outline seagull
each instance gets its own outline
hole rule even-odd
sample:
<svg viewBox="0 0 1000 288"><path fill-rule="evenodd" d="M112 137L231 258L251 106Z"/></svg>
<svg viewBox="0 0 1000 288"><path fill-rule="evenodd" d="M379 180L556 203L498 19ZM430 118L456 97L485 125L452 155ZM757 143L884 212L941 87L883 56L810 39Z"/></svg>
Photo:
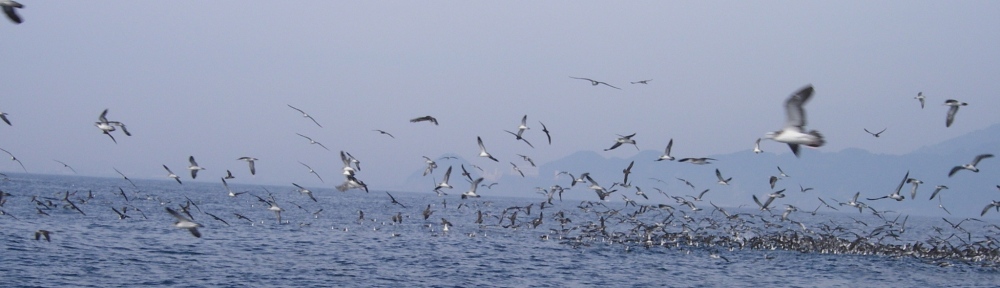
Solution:
<svg viewBox="0 0 1000 288"><path fill-rule="evenodd" d="M821 147L825 142L822 135L818 131L812 130L807 132L803 129L806 124L806 118L803 106L810 98L814 91L812 86L808 85L789 97L785 102L786 118L785 127L781 130L767 133L764 137L778 142L787 143L796 157L799 157L799 145L805 145L811 147Z"/></svg>
<svg viewBox="0 0 1000 288"><path fill-rule="evenodd" d="M185 229L188 229L191 234L195 237L200 238L201 236L200 232L196 229L203 226L185 217L169 207L165 207L166 211L178 220L174 223L174 227Z"/></svg>
<svg viewBox="0 0 1000 288"><path fill-rule="evenodd" d="M528 156L520 154L517 154L517 156L520 156L523 160L527 162L533 167L537 167L531 158Z"/></svg>
<svg viewBox="0 0 1000 288"><path fill-rule="evenodd" d="M429 121L433 123L434 125L438 125L438 123L437 119L433 117L428 115L428 116L419 117L411 119L410 122L414 123L424 121Z"/></svg>
<svg viewBox="0 0 1000 288"><path fill-rule="evenodd" d="M50 237L50 233L52 232L45 230L37 230L34 234L34 239L37 241L43 238L48 242L51 242Z"/></svg>
<svg viewBox="0 0 1000 288"><path fill-rule="evenodd" d="M269 205L268 209L269 211L273 211L276 215L277 220L278 224L282 224L281 217L281 213L285 210L278 206L273 196L268 199L271 201L266 201Z"/></svg>
<svg viewBox="0 0 1000 288"><path fill-rule="evenodd" d="M932 201L941 190L949 189L947 186L943 185L937 185L932 193L930 198L928 199Z"/></svg>
<svg viewBox="0 0 1000 288"><path fill-rule="evenodd" d="M879 135L884 132L887 128L882 129L880 132L875 133L871 132L865 128L863 128L865 132L866 132L872 135L877 138L881 136Z"/></svg>
<svg viewBox="0 0 1000 288"><path fill-rule="evenodd" d="M480 197L476 192L480 182L482 182L484 178L480 177L480 178L475 179L471 184L470 190L469 190L461 195L461 199L465 199L471 197L475 198L479 198Z"/></svg>
<svg viewBox="0 0 1000 288"><path fill-rule="evenodd" d="M673 139L671 138L666 147L663 155L662 155L657 159L654 161L661 161L665 160L672 161L676 158L672 156L670 156L673 142Z"/></svg>
<svg viewBox="0 0 1000 288"><path fill-rule="evenodd" d="M922 92L918 92L918 95L913 99L917 99L920 103L921 107L922 110L924 108L925 100L926 97L923 94L922 96Z"/></svg>
<svg viewBox="0 0 1000 288"><path fill-rule="evenodd" d="M496 162L500 162L498 160L489 154L486 150L482 140L481 137L477 136L477 141L480 149L480 153L479 156L488 158Z"/></svg>
<svg viewBox="0 0 1000 288"><path fill-rule="evenodd" d="M727 179L723 178L722 174L720 173L719 169L715 169L715 173L718 179L719 179L718 183L722 185L729 185L729 181L731 181L732 177L731 177Z"/></svg>
<svg viewBox="0 0 1000 288"><path fill-rule="evenodd" d="M753 151L756 154L762 153L764 151L760 148L760 144L761 138L758 138L755 143L755 145Z"/></svg>
<svg viewBox="0 0 1000 288"><path fill-rule="evenodd" d="M546 134L548 142L551 146L551 139L550 132L544 124L545 123L543 123L539 121L540 125L543 127L542 131Z"/></svg>
<svg viewBox="0 0 1000 288"><path fill-rule="evenodd" d="M451 189L454 187L448 183L449 179L450 179L450 175L452 171L452 166L448 166L450 167L447 169L443 179L441 183L437 184L435 188L434 189L435 192L440 192L440 189L445 188Z"/></svg>
<svg viewBox="0 0 1000 288"><path fill-rule="evenodd" d="M648 79L647 80L643 80L632 82L629 83L633 84L648 84L648 82L654 80L652 79Z"/></svg>
<svg viewBox="0 0 1000 288"><path fill-rule="evenodd" d="M251 175L255 175L255 168L254 161L256 161L259 159L252 157L248 157L244 156L237 159L237 160L241 160L249 162L248 163L251 174Z"/></svg>
<svg viewBox="0 0 1000 288"><path fill-rule="evenodd" d="M313 197L312 191L309 190L295 183L292 183L292 185L296 187L300 193L308 195L312 201L313 200L314 202L318 202L314 196Z"/></svg>
<svg viewBox="0 0 1000 288"><path fill-rule="evenodd" d="M8 118L6 117L10 114L4 112L0 112L0 120L1 120L10 126L12 126L12 125Z"/></svg>
<svg viewBox="0 0 1000 288"><path fill-rule="evenodd" d="M923 181L913 178L909 178L905 180L907 181L905 182L913 184L912 185L911 196L911 200L915 200L915 197L917 189L919 185L924 183Z"/></svg>
<svg viewBox="0 0 1000 288"><path fill-rule="evenodd" d="M335 187L338 191L343 192L350 189L356 189L354 188L363 189L367 193L369 193L368 186L362 181L358 179L352 175L345 175L346 179L344 183Z"/></svg>
<svg viewBox="0 0 1000 288"><path fill-rule="evenodd" d="M523 177L525 177L524 173L512 162L508 162L512 165L512 169L517 172Z"/></svg>
<svg viewBox="0 0 1000 288"><path fill-rule="evenodd" d="M616 89L621 90L620 88L616 87L604 82L594 80L587 78L583 78L570 76L570 78L584 80L590 81L592 86L596 86L600 84L602 84Z"/></svg>
<svg viewBox="0 0 1000 288"><path fill-rule="evenodd" d="M425 176L432 173L434 169L438 167L435 161L426 156L421 156L424 158L427 165L422 175L423 176Z"/></svg>
<svg viewBox="0 0 1000 288"><path fill-rule="evenodd" d="M0 2L0 6L2 6L4 12L10 20L16 24L22 23L22 19L20 17L16 12L15 8L23 9L24 7L23 5L15 1L11 0L4 0ZM47 233L45 238L48 239Z"/></svg>
<svg viewBox="0 0 1000 288"><path fill-rule="evenodd" d="M186 169L190 170L191 175L193 180L194 178L195 180L198 171L201 170L205 170L205 168L199 166L195 160L193 156L189 156L189 160L190 166Z"/></svg>
<svg viewBox="0 0 1000 288"><path fill-rule="evenodd" d="M967 103L958 101L953 99L949 99L945 101L944 105L950 107L947 113L946 123L946 127L950 127L954 120L955 115L957 112L960 106L967 106Z"/></svg>
<svg viewBox="0 0 1000 288"><path fill-rule="evenodd" d="M866 198L869 200L877 200L887 198L893 199L897 201L901 201L905 199L905 196L900 195L900 192L904 184L908 182L906 181L911 178L908 177L909 173L909 171L908 171L896 189L893 193L889 195L876 198Z"/></svg>
<svg viewBox="0 0 1000 288"><path fill-rule="evenodd" d="M308 118L314 122L317 126L322 127L314 118L302 110L295 107L289 104L285 104L289 107L301 113L303 117Z"/></svg>
<svg viewBox="0 0 1000 288"><path fill-rule="evenodd" d="M105 109L99 116L98 122L95 122L95 126L102 130L102 134L108 135L117 145L117 142L114 137L109 133L114 130L115 132L116 128L110 124L110 123L106 118L107 112L108 114L108 109Z"/></svg>
<svg viewBox="0 0 1000 288"><path fill-rule="evenodd" d="M357 168L357 171L361 171L361 161L359 161L352 156L351 157L351 153L340 151L340 161L344 163L344 175L354 175L355 168ZM355 164L352 169L351 164Z"/></svg>
<svg viewBox="0 0 1000 288"><path fill-rule="evenodd" d="M608 149L604 149L604 151L607 151L612 150L617 148L623 144L630 144L634 145L638 152L640 150L639 149L636 144L636 140L630 139L636 135L636 133L632 133L634 134L624 136L622 135L617 135L620 137L616 139L616 143Z"/></svg>
<svg viewBox="0 0 1000 288"><path fill-rule="evenodd" d="M316 172L308 165L299 161L299 163L307 168L309 173L313 174L321 180L321 182L325 183L318 173Z"/></svg>
<svg viewBox="0 0 1000 288"><path fill-rule="evenodd" d="M786 178L791 177L785 173L780 167L781 166L776 166L780 174L778 175L781 177Z"/></svg>
<svg viewBox="0 0 1000 288"><path fill-rule="evenodd" d="M769 182L771 189L774 189L776 182L781 179L775 176L770 176L769 181Z"/></svg>
<svg viewBox="0 0 1000 288"><path fill-rule="evenodd" d="M386 191L386 194L390 197L391 201L392 204L396 204L402 207L403 208L407 208L407 207L396 200L391 194Z"/></svg>
<svg viewBox="0 0 1000 288"><path fill-rule="evenodd" d="M607 189L600 185L593 179L588 174L584 177L592 184L587 188L594 190L597 195L598 195L600 200L604 201L609 195L617 190L608 191Z"/></svg>
<svg viewBox="0 0 1000 288"><path fill-rule="evenodd" d="M0 148L0 151L2 151L8 154L9 155L11 160L17 162L22 168L25 172L27 172L22 162L19 160L12 154L8 151L4 149Z"/></svg>
<svg viewBox="0 0 1000 288"><path fill-rule="evenodd" d="M516 140L520 140L524 142L531 147L534 148L532 144L529 141L522 137L523 131L525 130L518 130L518 132L516 133L506 130L503 130L506 132L514 136Z"/></svg>
<svg viewBox="0 0 1000 288"><path fill-rule="evenodd" d="M970 163L962 166L956 166L952 168L948 175L950 177L954 175L958 171L963 169L968 170L979 173L979 169L975 166L983 159L987 158L991 158L995 155L989 154L982 154L977 156L976 156L974 160Z"/></svg>
<svg viewBox="0 0 1000 288"><path fill-rule="evenodd" d="M183 184L182 183L179 176L174 173L164 164L162 165L168 173L167 177L176 180L179 184Z"/></svg>
<svg viewBox="0 0 1000 288"><path fill-rule="evenodd" d="M376 131L382 134L387 135L392 138L396 138L393 135L383 130L375 129L372 131Z"/></svg>
<svg viewBox="0 0 1000 288"><path fill-rule="evenodd" d="M692 198L694 202L695 201L702 201L703 196L708 192L710 191L710 189L706 189L699 193L699 194L697 197L689 195L685 195Z"/></svg>
<svg viewBox="0 0 1000 288"><path fill-rule="evenodd" d="M230 197L236 197L242 194L249 193L245 191L243 192L238 192L238 193L231 190L225 178L221 178L222 184L223 182L224 187L227 191L227 195Z"/></svg>
<svg viewBox="0 0 1000 288"><path fill-rule="evenodd" d="M623 169L622 171L624 175L623 183L622 186L627 188L626 185L629 185L628 177L631 172L632 167L633 169L634 161L631 161L627 168Z"/></svg>
<svg viewBox="0 0 1000 288"><path fill-rule="evenodd" d="M702 157L704 158L683 158L677 161L680 162L690 162L691 164L702 165L707 164L711 164L710 160L713 161L717 160L716 159L710 158L706 158Z"/></svg>
<svg viewBox="0 0 1000 288"><path fill-rule="evenodd" d="M759 210L763 211L771 209L768 207L773 201L775 197L769 197L767 201L762 204L756 196L757 195L752 195L752 197L755 203L760 207Z"/></svg>
<svg viewBox="0 0 1000 288"><path fill-rule="evenodd" d="M59 163L63 165L65 167L70 169L74 174L78 173L72 167L65 163L61 161L57 160L54 159L54 161Z"/></svg>
<svg viewBox="0 0 1000 288"><path fill-rule="evenodd" d="M525 125L527 124L526 123L527 115L524 115L521 120L521 122L518 128L518 130L520 130L521 131L531 129Z"/></svg>
<svg viewBox="0 0 1000 288"><path fill-rule="evenodd" d="M321 143L316 141L309 137L302 134L296 133L298 135L310 141L310 144L317 144L327 150L330 151L326 146Z"/></svg>
<svg viewBox="0 0 1000 288"><path fill-rule="evenodd" d="M131 180L124 174L117 169L113 167L114 170L119 174L126 180L134 187L136 187L136 186L132 180Z"/></svg>
<svg viewBox="0 0 1000 288"><path fill-rule="evenodd" d="M1000 213L1000 202L996 201L997 200L992 200L992 202L985 207L982 211L981 216L984 216L990 209L991 208L996 208Z"/></svg>

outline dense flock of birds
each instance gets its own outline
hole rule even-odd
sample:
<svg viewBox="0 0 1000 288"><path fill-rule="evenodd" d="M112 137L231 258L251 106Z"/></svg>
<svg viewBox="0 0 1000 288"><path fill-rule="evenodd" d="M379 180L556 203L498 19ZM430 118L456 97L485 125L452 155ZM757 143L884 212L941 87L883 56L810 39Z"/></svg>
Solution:
<svg viewBox="0 0 1000 288"><path fill-rule="evenodd" d="M909 217L890 216L891 211L879 211L861 200L905 199L902 189L907 184L911 184L910 198L915 199L920 180L905 175L892 193L881 197L861 198L859 192L845 202L818 197L819 204L813 211L802 211L794 205L784 204L784 209L776 208L786 189L752 197L757 213L733 213L703 199L711 189L683 196L654 187L670 204L643 205L629 198L630 193L649 201L657 201L629 180L633 162L622 170L623 180L604 187L588 173L559 172L569 177L567 187L556 185L537 189L544 199L519 206L493 208L493 200L479 200L478 188L490 189L499 183L483 183L485 177L472 175L482 168L475 165L458 167L469 189L459 195L461 203L455 208L470 219L460 222L464 235L475 237L490 229L539 231L539 237L577 247L599 244L620 245L625 249L661 247L683 249L702 247L709 250L712 258L729 261L723 252L747 249L798 251L808 253L879 255L916 257L945 267L956 261L992 266L1000 263L1000 243L996 239L1000 226L969 217L956 223L942 219L947 225L935 226L925 240L903 237ZM135 201L152 200L176 220L174 227L187 230L195 237L201 237L202 224L195 221L195 210L227 226L235 219L200 210L197 200L186 197L178 204L155 195L138 196L141 189L122 172L115 169L135 190L130 193L117 186L121 202L115 202L108 210L122 220L133 218L136 213L148 217ZM756 140L753 153L761 153L761 138L787 144L798 158L801 144L813 148L821 147L826 141L817 130L807 130L804 106L815 92L809 85L790 95L784 103L786 121L782 128ZM434 233L450 233L455 225L445 218L432 219L435 209L447 209L448 191L458 186L451 183L454 166L449 166L432 189L442 200L440 205L433 203L409 207L384 190L386 206L421 211L413 217ZM86 216L85 208L95 197L93 191L82 193L65 191L56 196L34 195L25 203L7 203L13 194L0 191L0 205L33 205L38 217L50 217L53 209L61 209ZM276 224L290 224L281 214L287 210L278 205L277 197L295 196L253 193L232 190L226 180L236 178L229 169L220 179L228 196L234 199L247 193L261 204L241 205L241 209L260 207L274 213ZM359 178L361 161L346 151L339 151L343 166L340 184L334 187L341 192L352 190L370 193L369 186ZM402 225L412 217L385 209L381 211L358 211L358 224L377 231L388 225ZM877 220L863 221L852 217L853 224L818 220L806 221L801 218L815 216L822 209L839 211L838 207L872 213ZM546 213L569 190L578 185L594 191L597 197L579 203L575 208ZM112 133L119 130L126 136L131 136L124 122L108 120L109 111L105 108L94 125L117 145L117 140ZM699 165L711 164L715 159L704 157L675 158L672 154L672 138L661 156L650 161L674 161ZM528 115L523 115L515 131L503 130L530 148L536 147L524 136L529 129ZM24 7L15 1L2 0L0 6L13 23L23 22L15 9ZM994 155L980 154L967 164L954 166L948 177L963 170L978 172L977 163ZM945 124L950 127L959 108L969 104L949 98L944 103L948 108ZM636 133L618 136L606 152L627 144L637 148ZM433 175L439 161L454 157L431 158L423 155L426 166L422 176ZM478 156L498 163L502 162L489 153L482 138L477 136ZM187 168L192 180L205 169L190 155ZM312 190L291 182L295 192L318 204ZM409 122L441 125L436 117L428 115L414 118ZM35 240L53 241L52 232L41 228L34 233ZM250 175L256 175L255 157L245 156L235 160L246 161ZM246 225L264 224L237 212L231 215ZM790 177L778 166L779 175L771 176L769 181L772 191L779 180ZM184 186L182 177L163 164L167 177ZM321 129L321 123L301 109L287 105ZM733 179L714 169L719 185L729 185ZM616 89L622 89L606 82L580 77L569 77ZM983 209L981 216L992 210L1000 211L1000 202L994 200ZM327 146L306 135L296 133L310 144L329 150ZM552 135L544 123L538 122L548 144L552 144ZM292 201L285 201L318 218L323 210L311 211ZM936 198L947 186L937 184L929 199ZM623 208L609 201L616 192L622 197ZM298 162L323 183L322 176L305 163ZM981 225L972 231L986 231L981 235L974 235L962 225ZM529 155L517 154L522 162L535 166ZM927 96L919 92L916 98L923 110ZM9 151L1 149L26 171L23 164ZM695 192L696 187L686 179L676 178ZM524 176L516 162L508 161L514 171ZM17 216L0 209L0 214L19 221ZM872 132L865 128L866 132L877 138L887 130ZM7 114L0 112L0 119L12 126ZM377 133L395 138L389 131L374 129ZM645 86L652 79L629 82ZM69 170L76 172L69 164L55 160ZM800 186L801 194L814 189ZM379 222L377 218L391 219Z"/></svg>

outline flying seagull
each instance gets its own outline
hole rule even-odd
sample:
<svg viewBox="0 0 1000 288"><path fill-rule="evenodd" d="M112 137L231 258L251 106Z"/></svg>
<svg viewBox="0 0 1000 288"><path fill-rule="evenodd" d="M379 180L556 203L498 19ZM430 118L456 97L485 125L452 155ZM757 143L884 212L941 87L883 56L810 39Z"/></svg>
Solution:
<svg viewBox="0 0 1000 288"><path fill-rule="evenodd" d="M548 140L548 142L551 146L551 139L550 132L544 124L545 123L543 123L539 121L540 125L544 128L541 130L545 133Z"/></svg>
<svg viewBox="0 0 1000 288"><path fill-rule="evenodd" d="M226 174L228 174L223 178L226 179L235 179L235 178L234 174L233 176L230 170L226 170Z"/></svg>
<svg viewBox="0 0 1000 288"><path fill-rule="evenodd" d="M0 112L0 120L1 120L10 126L12 126L12 125L8 118L6 117L10 114L4 112Z"/></svg>
<svg viewBox="0 0 1000 288"><path fill-rule="evenodd" d="M314 202L318 202L314 196L313 197L312 191L301 186L295 183L292 183L292 185L296 187L298 192L308 195L312 201L313 200Z"/></svg>
<svg viewBox="0 0 1000 288"><path fill-rule="evenodd" d="M321 143L316 141L309 137L299 133L295 133L298 135L310 141L310 144L317 144L327 150L330 151L326 146Z"/></svg>
<svg viewBox="0 0 1000 288"><path fill-rule="evenodd" d="M991 158L995 155L989 154L982 154L977 156L976 156L972 162L961 166L954 166L950 171L948 176L951 177L957 172L964 169L969 170L975 172L979 172L979 170L976 166L982 159Z"/></svg>
<svg viewBox="0 0 1000 288"><path fill-rule="evenodd" d="M483 180L484 178L480 177L472 181L470 189L466 192L462 194L461 195L461 199L465 199L471 197L475 198L479 198L480 197L476 192L477 189L479 185Z"/></svg>
<svg viewBox="0 0 1000 288"><path fill-rule="evenodd" d="M805 145L811 147L821 147L825 142L822 135L817 130L812 130L807 132L804 128L807 122L803 106L811 97L814 91L812 86L808 85L790 96L785 102L786 118L785 127L781 130L767 133L764 137L772 140L788 144L794 155L799 158L799 145Z"/></svg>
<svg viewBox="0 0 1000 288"><path fill-rule="evenodd" d="M634 145L638 152L640 150L637 146L636 141L631 137L635 137L636 133L634 133L630 135L617 135L620 136L616 139L616 143L612 146L609 148L603 150L605 151L609 151L617 148L623 144L630 144Z"/></svg>
<svg viewBox="0 0 1000 288"><path fill-rule="evenodd" d="M410 122L414 123L424 121L429 121L433 123L434 125L438 125L438 122L436 118L428 115L428 116L419 117L411 119Z"/></svg>
<svg viewBox="0 0 1000 288"><path fill-rule="evenodd" d="M484 145L482 140L481 137L477 136L477 140L479 148L480 148L480 152L479 156L488 158L496 162L500 162L499 161L487 152Z"/></svg>
<svg viewBox="0 0 1000 288"><path fill-rule="evenodd" d="M671 153L673 143L673 139L671 138L666 147L663 155L662 155L657 159L654 161L660 161L667 160L672 161L676 158L670 155Z"/></svg>
<svg viewBox="0 0 1000 288"><path fill-rule="evenodd" d="M957 112L960 106L967 106L967 103L958 101L953 99L947 99L944 104L946 106L950 106L947 114L946 123L946 127L950 127L954 120L955 115Z"/></svg>
<svg viewBox="0 0 1000 288"><path fill-rule="evenodd" d="M205 168L199 166L195 160L193 156L189 156L189 162L190 164L187 169L190 170L191 175L192 179L195 179L198 171L201 170L205 170Z"/></svg>
<svg viewBox="0 0 1000 288"><path fill-rule="evenodd" d="M74 174L78 173L72 167L65 163L61 161L57 160L54 159L54 161L59 163L63 165L65 167L70 169Z"/></svg>
<svg viewBox="0 0 1000 288"><path fill-rule="evenodd" d="M381 134L387 135L392 138L396 138L393 135L383 130L377 129L372 130L375 131L376 131L380 133Z"/></svg>
<svg viewBox="0 0 1000 288"><path fill-rule="evenodd" d="M248 163L251 175L255 175L255 162L253 162L260 159L256 159L258 158L244 156L237 159L237 160L241 160L249 162Z"/></svg>
<svg viewBox="0 0 1000 288"><path fill-rule="evenodd" d="M519 140L524 142L532 148L534 148L532 144L529 141L522 137L523 131L525 130L518 130L518 132L516 133L506 130L503 130L508 133L509 133L514 136L515 136L515 140Z"/></svg>
<svg viewBox="0 0 1000 288"><path fill-rule="evenodd" d="M920 104L922 109L924 108L925 102L925 98L926 98L923 94L922 96L922 92L918 92L918 95L913 98L916 99L920 102Z"/></svg>
<svg viewBox="0 0 1000 288"><path fill-rule="evenodd" d="M631 82L629 83L633 84L648 84L649 81L652 81L652 79L648 79L647 80L643 80Z"/></svg>
<svg viewBox="0 0 1000 288"><path fill-rule="evenodd" d="M755 145L753 151L756 154L762 153L764 151L760 148L760 144L761 138L759 138L755 141Z"/></svg>
<svg viewBox="0 0 1000 288"><path fill-rule="evenodd" d="M289 107L301 113L303 117L308 118L314 122L317 126L322 127L314 118L302 110L293 106L289 104L285 104Z"/></svg>
<svg viewBox="0 0 1000 288"><path fill-rule="evenodd" d="M677 161L680 162L689 162L692 164L702 165L707 164L711 164L710 160L714 161L717 159L701 157L703 158L683 158Z"/></svg>
<svg viewBox="0 0 1000 288"><path fill-rule="evenodd" d="M167 177L176 180L179 184L183 184L182 183L179 176L174 173L164 164L162 165L168 173Z"/></svg>
<svg viewBox="0 0 1000 288"><path fill-rule="evenodd" d="M131 180L124 174L117 169L113 167L114 170L119 174L126 180L134 187L137 187L132 180Z"/></svg>
<svg viewBox="0 0 1000 288"><path fill-rule="evenodd" d="M600 84L606 85L606 86L610 87L620 90L622 89L619 88L604 82L598 81L591 79L587 78L575 77L570 76L570 78L584 80L590 81L592 86L596 86Z"/></svg>
<svg viewBox="0 0 1000 288"><path fill-rule="evenodd" d="M885 196L874 198L866 198L869 200L877 200L887 198L893 199L897 201L901 201L905 199L905 196L901 195L900 192L903 186L907 181L909 179L911 179L907 176L909 175L909 170L892 194Z"/></svg>
<svg viewBox="0 0 1000 288"><path fill-rule="evenodd" d="M437 184L435 188L434 189L435 192L437 192L441 193L440 189L445 188L451 189L454 187L448 183L449 181L452 170L452 166L449 166L447 170L441 183Z"/></svg>
<svg viewBox="0 0 1000 288"><path fill-rule="evenodd" d="M715 168L715 173L719 181L718 182L719 184L724 185L729 185L729 183L732 179L732 177L728 178L724 178L718 168L716 170Z"/></svg>
<svg viewBox="0 0 1000 288"><path fill-rule="evenodd" d="M306 167L309 171L309 173L313 174L321 180L321 182L325 183L318 173L316 172L308 165L299 161L300 164Z"/></svg>
<svg viewBox="0 0 1000 288"><path fill-rule="evenodd" d="M386 191L386 194L390 197L391 201L392 204L396 204L402 207L403 208L407 208L407 207L396 200L391 194Z"/></svg>
<svg viewBox="0 0 1000 288"><path fill-rule="evenodd" d="M185 217L169 207L165 207L165 210L170 214L178 220L174 223L174 227L185 229L188 229L193 236L198 238L202 237L201 236L200 232L196 229L203 226Z"/></svg>
<svg viewBox="0 0 1000 288"><path fill-rule="evenodd" d="M870 131L865 128L863 128L865 132L866 132L877 138L881 136L879 135L884 132L887 128L882 129L880 132L874 133Z"/></svg>
<svg viewBox="0 0 1000 288"><path fill-rule="evenodd" d="M2 6L4 12L10 20L16 24L22 23L22 19L16 12L15 8L22 9L25 7L21 4L12 0L4 0L0 2L0 6ZM47 233L45 238L48 239Z"/></svg>

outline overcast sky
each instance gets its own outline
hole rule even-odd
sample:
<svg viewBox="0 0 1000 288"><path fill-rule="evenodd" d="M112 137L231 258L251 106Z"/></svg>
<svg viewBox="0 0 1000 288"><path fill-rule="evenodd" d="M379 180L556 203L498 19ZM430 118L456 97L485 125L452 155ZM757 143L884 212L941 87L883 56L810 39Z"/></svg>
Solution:
<svg viewBox="0 0 1000 288"><path fill-rule="evenodd" d="M229 168L241 183L320 183L296 161L311 164L332 186L341 181L338 151L346 150L363 161L360 177L372 186L399 181L424 167L423 158L455 153L487 169L509 173L509 163L525 153L541 164L581 150L599 151L605 157L629 157L638 152L632 146L605 152L619 134L635 134L639 149L660 151L672 137L675 157L704 156L752 149L754 140L784 125L783 100L796 90L811 82L817 91L806 107L809 128L821 131L828 139L821 152L858 148L880 153L901 154L999 123L1000 61L1000 1L772 1L606 2L570 1L391 1L290 1L23 1L23 25L0 20L0 80L0 111L8 113L13 126L0 128L0 147L14 153L32 173L73 174L52 159L69 163L82 175L117 177L112 166L135 178L166 179L161 163L186 177L187 156L194 155L205 168L198 180L215 181ZM131 138L116 131L117 145L93 125L104 108L111 109L107 118L127 123ZM951 128L945 128L945 98L967 101ZM528 115L526 138L536 146L533 150L503 131L516 129L522 115ZM500 164L479 157L475 137L481 136ZM251 178L240 156L258 157L257 175ZM765 140L763 150L788 154L786 145ZM441 125L407 122L411 117L436 116ZM285 105L300 107L315 117L322 129ZM622 89L593 85L569 76L594 78ZM538 121L546 123L554 141L548 146ZM305 134L331 148L329 152L296 135ZM0 171L21 172L17 164L0 162ZM861 129L888 130L876 140ZM922 110L914 96L923 91L928 105ZM395 139L371 130L380 129L393 133ZM629 83L650 78L648 85Z"/></svg>

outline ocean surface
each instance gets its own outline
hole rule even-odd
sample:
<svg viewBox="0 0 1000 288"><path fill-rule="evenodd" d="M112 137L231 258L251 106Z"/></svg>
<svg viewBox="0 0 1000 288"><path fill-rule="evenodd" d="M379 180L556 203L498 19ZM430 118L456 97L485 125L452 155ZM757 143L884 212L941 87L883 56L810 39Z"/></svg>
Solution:
<svg viewBox="0 0 1000 288"><path fill-rule="evenodd" d="M614 198L610 202L554 199L542 209L545 198L504 198L502 189L480 190L481 198L460 200L461 188L446 190L449 195L440 197L431 192L390 192L401 205L393 204L385 191L350 190L342 193L328 187L310 187L317 201L291 187L229 185L236 192L249 192L232 198L221 184L134 179L135 187L121 179L12 174L0 186L5 193L0 221L0 275L5 287L116 287L127 286L294 287L463 287L482 286L515 287L541 286L574 287L997 287L999 280L996 236L1000 230L994 223L971 220L931 218L883 213L882 217L845 206L818 211L794 211L782 221L783 205L768 211L722 207L734 217L726 217L707 201L696 202L699 212L657 193L635 207ZM179 211L186 205L193 221L201 224L200 239L172 224L177 220L166 212L166 207ZM283 210L280 224L267 201L273 201ZM50 241L34 239L37 230L50 231ZM566 192L593 195L592 191L577 188ZM112 208L129 216L122 220ZM451 223L445 232L442 218ZM432 213L424 220L428 204ZM399 214L402 223L392 221Z"/></svg>

